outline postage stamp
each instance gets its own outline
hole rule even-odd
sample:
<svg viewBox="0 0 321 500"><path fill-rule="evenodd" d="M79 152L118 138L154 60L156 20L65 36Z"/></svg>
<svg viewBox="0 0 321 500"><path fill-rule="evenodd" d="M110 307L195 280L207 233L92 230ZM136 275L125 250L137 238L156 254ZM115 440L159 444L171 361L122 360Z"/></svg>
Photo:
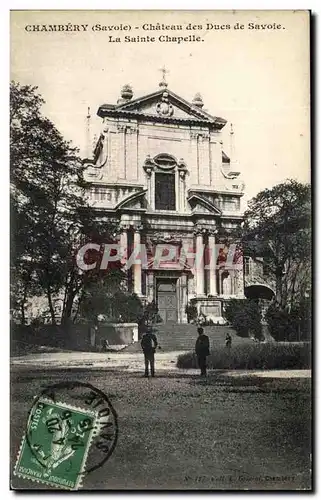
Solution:
<svg viewBox="0 0 321 500"><path fill-rule="evenodd" d="M67 405L53 403L45 399L38 401L29 418L27 431L23 439L15 470L16 475L46 484L71 489L78 489L81 485L82 475L95 426L96 416L94 412L84 411Z"/></svg>
<svg viewBox="0 0 321 500"><path fill-rule="evenodd" d="M30 411L25 433L23 437L14 470L14 475L37 483L70 490L76 490L82 487L84 477L90 472L103 465L111 454L116 446L118 432L117 421L117 415L108 398L99 390L90 385L77 382L67 382L48 387L36 398Z"/></svg>

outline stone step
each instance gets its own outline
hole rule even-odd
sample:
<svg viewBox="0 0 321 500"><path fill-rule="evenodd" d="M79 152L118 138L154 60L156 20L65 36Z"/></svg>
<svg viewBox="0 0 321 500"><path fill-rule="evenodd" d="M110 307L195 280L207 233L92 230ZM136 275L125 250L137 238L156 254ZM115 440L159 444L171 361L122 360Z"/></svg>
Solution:
<svg viewBox="0 0 321 500"><path fill-rule="evenodd" d="M155 327L155 331L159 346L161 346L162 351L167 351L194 350L197 337L197 326L188 324L169 324L165 325L160 325ZM212 348L219 345L224 346L226 335L228 332L232 338L232 345L253 342L249 339L245 339L238 337L232 329L226 326L209 326L204 328L205 333L209 336L210 344ZM140 341L125 348L124 352L140 352L141 350Z"/></svg>

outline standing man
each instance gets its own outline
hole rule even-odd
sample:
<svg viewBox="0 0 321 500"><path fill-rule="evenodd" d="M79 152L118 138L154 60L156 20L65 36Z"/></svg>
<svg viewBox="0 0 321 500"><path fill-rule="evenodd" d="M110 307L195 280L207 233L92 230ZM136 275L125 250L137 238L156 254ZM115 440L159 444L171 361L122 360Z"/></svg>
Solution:
<svg viewBox="0 0 321 500"><path fill-rule="evenodd" d="M209 349L209 340L208 336L204 334L204 331L203 327L198 327L197 332L198 330L198 337L195 346L195 350L198 360L198 364L201 371L201 376L206 376L206 371L207 367L206 364L206 357L210 354Z"/></svg>
<svg viewBox="0 0 321 500"><path fill-rule="evenodd" d="M155 360L154 356L158 344L156 336L153 332L152 328L147 328L146 332L143 336L141 340L141 346L144 354L145 368L145 377L149 377L149 364L150 366L151 376L154 377L155 375Z"/></svg>

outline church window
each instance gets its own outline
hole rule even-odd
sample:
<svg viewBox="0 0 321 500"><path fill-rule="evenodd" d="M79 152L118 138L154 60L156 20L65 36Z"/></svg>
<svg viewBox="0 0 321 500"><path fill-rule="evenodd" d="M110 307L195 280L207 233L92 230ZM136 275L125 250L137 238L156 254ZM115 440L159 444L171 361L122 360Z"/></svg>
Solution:
<svg viewBox="0 0 321 500"><path fill-rule="evenodd" d="M176 210L176 206L175 179L175 174L171 172L171 173L156 172L155 175L155 210Z"/></svg>

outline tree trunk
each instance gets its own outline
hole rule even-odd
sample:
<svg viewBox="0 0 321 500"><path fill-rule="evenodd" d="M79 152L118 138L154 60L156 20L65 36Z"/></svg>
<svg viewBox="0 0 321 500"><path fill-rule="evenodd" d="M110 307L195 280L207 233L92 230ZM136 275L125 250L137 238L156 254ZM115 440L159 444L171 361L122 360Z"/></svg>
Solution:
<svg viewBox="0 0 321 500"><path fill-rule="evenodd" d="M276 274L276 303L282 306L282 276L281 276L278 274Z"/></svg>
<svg viewBox="0 0 321 500"><path fill-rule="evenodd" d="M23 301L20 306L21 316L21 324L24 325L26 324L25 313L25 308L24 301Z"/></svg>
<svg viewBox="0 0 321 500"><path fill-rule="evenodd" d="M296 290L297 278L299 270L299 266L297 265L295 272L294 270L294 275L292 276L291 297L290 301L291 305L291 309L292 311L295 302Z"/></svg>
<svg viewBox="0 0 321 500"><path fill-rule="evenodd" d="M27 297L28 289L28 284L30 282L28 282L26 283L25 283L23 295L22 301L20 306L21 316L21 322L24 326L26 324L25 309L25 305ZM30 275L29 276L30 278Z"/></svg>
<svg viewBox="0 0 321 500"><path fill-rule="evenodd" d="M68 323L68 322L70 319L72 311L73 304L74 302L75 294L74 290L70 290L67 296L67 299L65 303L63 313L62 311L62 316L61 323L64 324Z"/></svg>
<svg viewBox="0 0 321 500"><path fill-rule="evenodd" d="M56 326L56 322L55 313L52 301L51 291L49 286L47 286L47 296L48 302L51 318L52 324Z"/></svg>

